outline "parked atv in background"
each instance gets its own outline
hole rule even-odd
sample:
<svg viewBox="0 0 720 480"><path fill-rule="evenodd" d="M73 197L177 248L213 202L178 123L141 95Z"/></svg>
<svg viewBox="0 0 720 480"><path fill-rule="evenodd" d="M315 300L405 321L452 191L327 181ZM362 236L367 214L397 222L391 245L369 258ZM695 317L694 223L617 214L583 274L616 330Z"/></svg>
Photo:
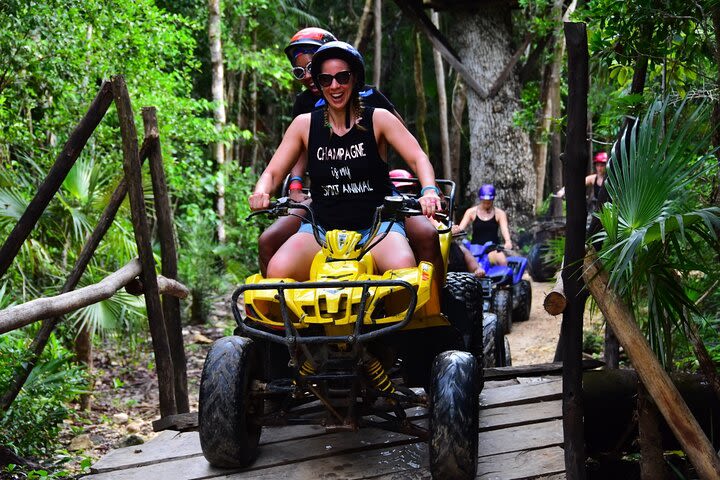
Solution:
<svg viewBox="0 0 720 480"><path fill-rule="evenodd" d="M442 297L432 286L433 264L422 262L416 267L375 273L370 251L378 239L363 244L357 231L328 230L324 243L307 207L282 198L263 213L277 217L298 208L306 210L321 250L312 262L310 281L305 282L254 275L233 293L231 307L238 325L234 335L217 340L207 355L200 384L199 433L204 456L215 467L248 467L257 456L262 425L323 425L332 430L354 430L369 426L412 435L429 442L429 463L433 478L475 479L478 453L479 396L483 383L482 365L484 356L481 287L471 274L448 276L448 287ZM403 221L406 216L420 213L416 200L388 196L376 212L371 237L383 238L390 229L379 232L381 220ZM430 415L427 428L410 422L407 409L424 406ZM286 368L279 370L274 353L279 349L285 350ZM244 295L246 316L242 315L238 301Z"/></svg>
<svg viewBox="0 0 720 480"><path fill-rule="evenodd" d="M464 240L464 244L477 260L480 265L485 271L485 278L481 279L484 295L484 310L497 314L499 324L503 327L504 333L511 333L513 321L521 322L529 320L532 298L531 285L529 281L522 278L528 263L524 257L516 256L507 256L507 266L491 265L488 256L491 251L503 251L503 246L488 242L482 245L474 244Z"/></svg>

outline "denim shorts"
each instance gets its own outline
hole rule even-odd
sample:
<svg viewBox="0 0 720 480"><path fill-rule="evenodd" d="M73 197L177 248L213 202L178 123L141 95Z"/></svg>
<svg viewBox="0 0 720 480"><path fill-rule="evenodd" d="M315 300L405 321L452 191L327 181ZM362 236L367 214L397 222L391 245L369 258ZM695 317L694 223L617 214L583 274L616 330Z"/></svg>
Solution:
<svg viewBox="0 0 720 480"><path fill-rule="evenodd" d="M404 237L407 237L403 223L394 222L389 232L395 232L400 234ZM298 232L313 234L313 228L311 224L307 222L303 222ZM356 230L362 235L361 244L368 241L372 229L368 228L366 229ZM389 221L383 221L378 231L378 235L382 234L387 228L390 223ZM320 232L319 232L321 241L325 241L325 228L319 227Z"/></svg>

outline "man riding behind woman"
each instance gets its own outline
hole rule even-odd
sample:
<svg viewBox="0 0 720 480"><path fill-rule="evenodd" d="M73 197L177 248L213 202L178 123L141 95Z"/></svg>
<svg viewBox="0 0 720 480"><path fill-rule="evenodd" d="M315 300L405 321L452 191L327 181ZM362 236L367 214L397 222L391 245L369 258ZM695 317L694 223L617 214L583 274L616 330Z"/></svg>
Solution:
<svg viewBox="0 0 720 480"><path fill-rule="evenodd" d="M321 90L325 103L322 109L300 115L293 120L266 169L261 175L249 200L251 210L267 208L270 197L302 154L307 154L307 168L311 183L312 208L317 222L322 229L348 229L368 234L375 209L391 191L386 160L381 153L387 145L392 146L417 175L422 185L420 203L424 216L431 217L440 206L439 190L436 186L433 168L417 141L398 118L387 110L363 105L359 94L364 85L365 74L363 57L348 43L334 41L322 45L312 57L312 80ZM280 247L267 266L267 277L307 280L313 256L321 247L313 240L310 226L306 224ZM415 257L404 234L404 226L396 224L391 231L372 251L379 272L417 266ZM318 152L338 152L356 151L356 155L318 155Z"/></svg>

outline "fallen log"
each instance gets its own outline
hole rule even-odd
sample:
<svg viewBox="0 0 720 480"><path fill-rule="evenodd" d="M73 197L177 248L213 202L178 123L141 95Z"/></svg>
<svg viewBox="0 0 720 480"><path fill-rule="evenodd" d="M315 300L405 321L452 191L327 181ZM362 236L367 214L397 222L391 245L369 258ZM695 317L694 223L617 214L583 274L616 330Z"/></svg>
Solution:
<svg viewBox="0 0 720 480"><path fill-rule="evenodd" d="M119 290L132 281L141 273L141 265L137 258L131 261L119 270L109 275L98 283L65 293L51 297L36 299L23 304L10 307L0 311L0 334L20 328L36 321L62 315L78 309L110 298ZM158 282L160 293L165 293L185 298L190 291L180 283L174 280L158 277L164 280Z"/></svg>
<svg viewBox="0 0 720 480"><path fill-rule="evenodd" d="M547 313L554 316L563 313L567 305L567 300L564 293L564 288L562 276L559 276L556 283L551 292L547 294L544 300L543 306Z"/></svg>

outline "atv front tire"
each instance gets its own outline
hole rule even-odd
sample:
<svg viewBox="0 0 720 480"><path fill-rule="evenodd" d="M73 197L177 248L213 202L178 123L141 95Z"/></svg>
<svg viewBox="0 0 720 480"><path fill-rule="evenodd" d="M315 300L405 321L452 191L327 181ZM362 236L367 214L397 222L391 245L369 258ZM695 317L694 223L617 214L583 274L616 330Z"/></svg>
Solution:
<svg viewBox="0 0 720 480"><path fill-rule="evenodd" d="M503 350L505 336L502 327L499 323L497 317L494 313L483 313L483 326L484 356L483 367L488 368L505 366Z"/></svg>
<svg viewBox="0 0 720 480"><path fill-rule="evenodd" d="M479 403L478 365L473 356L466 352L450 351L439 354L433 363L430 396L430 413L429 428L430 432L429 451L430 470L433 479L474 479L477 471L478 457Z"/></svg>
<svg viewBox="0 0 720 480"><path fill-rule="evenodd" d="M245 467L253 462L257 455L261 426L252 422L253 417L263 414L263 400L252 401L250 395L251 380L257 377L258 364L253 340L235 335L218 339L212 346L207 355L202 372L199 395L199 434L202 451L208 462L216 467L229 468Z"/></svg>
<svg viewBox="0 0 720 480"><path fill-rule="evenodd" d="M498 318L498 321L502 328L504 334L510 333L512 329L512 302L511 291L506 289L498 289L495 293L493 300L493 309Z"/></svg>
<svg viewBox="0 0 720 480"><path fill-rule="evenodd" d="M521 322L528 321L530 317L532 298L532 288L530 282L527 280L521 280L518 286L518 306L513 310L512 314L514 322Z"/></svg>

